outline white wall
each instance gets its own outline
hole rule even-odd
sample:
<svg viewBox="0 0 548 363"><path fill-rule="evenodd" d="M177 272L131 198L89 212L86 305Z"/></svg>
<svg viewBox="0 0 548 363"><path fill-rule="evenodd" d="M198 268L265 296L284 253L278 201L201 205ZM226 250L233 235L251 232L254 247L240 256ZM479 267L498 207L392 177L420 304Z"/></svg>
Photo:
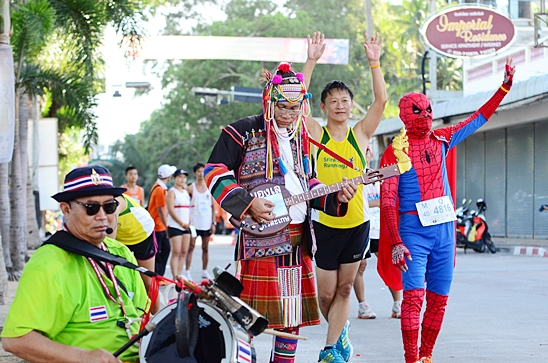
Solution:
<svg viewBox="0 0 548 363"><path fill-rule="evenodd" d="M516 71L514 78L514 82L524 81L530 78L548 73L548 48L536 48L529 46L510 47L507 51L498 55L487 58L481 61L475 61L465 60L463 64L464 73L463 86L464 96L475 94L479 92L490 91L497 88L503 80L504 68L507 56L511 56L514 60Z"/></svg>
<svg viewBox="0 0 548 363"><path fill-rule="evenodd" d="M38 136L39 149L38 168L37 172L39 182L40 210L58 210L59 204L50 197L60 191L59 186L58 166L59 162L58 157L58 120L55 118L45 118L38 121L38 132L34 134L33 122L29 119L29 135L28 142L29 170L30 174L35 169L33 163L32 156L34 152L33 148L34 144L34 138Z"/></svg>

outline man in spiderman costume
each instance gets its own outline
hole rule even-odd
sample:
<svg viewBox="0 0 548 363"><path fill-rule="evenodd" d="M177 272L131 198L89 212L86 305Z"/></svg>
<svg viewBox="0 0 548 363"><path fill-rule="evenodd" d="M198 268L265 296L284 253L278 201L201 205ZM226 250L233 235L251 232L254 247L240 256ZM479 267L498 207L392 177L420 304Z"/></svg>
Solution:
<svg viewBox="0 0 548 363"><path fill-rule="evenodd" d="M405 363L431 362L432 351L442 325L453 275L455 248L454 205L450 199L451 193L447 177L446 158L448 151L482 126L493 114L512 86L512 81L515 70L512 66L512 60L509 56L506 61L504 82L491 98L471 116L455 125L435 130L431 129L433 116L430 102L425 95L417 93L409 93L399 101L400 117L407 130L408 155L412 163L412 169L400 176L385 180L382 185L382 214L390 235L392 247L392 263L402 271L402 280L404 289L401 310L401 325ZM389 146L386 150L381 161L382 166L396 162L395 147ZM420 350L418 348L418 340L421 310L426 294L426 308L422 322ZM445 222L440 222L441 218L433 219L424 217L428 215L438 215L441 206L445 212L449 212ZM395 203L399 197L399 206Z"/></svg>

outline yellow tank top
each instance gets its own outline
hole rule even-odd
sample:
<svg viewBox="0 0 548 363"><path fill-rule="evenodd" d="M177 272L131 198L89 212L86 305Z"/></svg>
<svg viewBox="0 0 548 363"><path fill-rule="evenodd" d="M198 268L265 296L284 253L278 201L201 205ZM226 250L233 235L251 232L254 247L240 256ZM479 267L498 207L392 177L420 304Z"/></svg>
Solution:
<svg viewBox="0 0 548 363"><path fill-rule="evenodd" d="M354 197L349 203L347 214L343 217L335 217L329 216L319 211L317 220L321 223L329 227L336 228L352 228L364 223L367 215L364 208L363 185L360 184ZM358 143L352 128L349 126L346 138L342 141L338 142L332 139L326 127L323 127L321 138L321 143L334 152L344 158L352 162L357 169L366 170L366 162ZM319 180L326 185L334 184L341 181L343 176L350 179L364 174L350 168L320 149L318 149L316 154L317 164L316 169Z"/></svg>
<svg viewBox="0 0 548 363"><path fill-rule="evenodd" d="M122 195L126 202L126 208L119 214L118 221L118 226L116 234L116 240L126 245L134 245L143 241L151 235L154 230L154 221L146 209L139 205L136 200L125 194Z"/></svg>

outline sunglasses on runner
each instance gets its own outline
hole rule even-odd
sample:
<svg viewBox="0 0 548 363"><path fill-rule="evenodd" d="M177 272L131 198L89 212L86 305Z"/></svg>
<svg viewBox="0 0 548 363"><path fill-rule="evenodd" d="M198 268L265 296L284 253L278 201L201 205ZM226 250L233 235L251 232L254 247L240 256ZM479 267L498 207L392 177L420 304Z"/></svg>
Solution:
<svg viewBox="0 0 548 363"><path fill-rule="evenodd" d="M108 214L113 214L116 210L120 203L116 200L103 204L92 203L90 204L85 204L75 200L71 201L82 206L86 209L86 211L87 215L91 216L96 215L99 211L101 207L102 207L105 213Z"/></svg>

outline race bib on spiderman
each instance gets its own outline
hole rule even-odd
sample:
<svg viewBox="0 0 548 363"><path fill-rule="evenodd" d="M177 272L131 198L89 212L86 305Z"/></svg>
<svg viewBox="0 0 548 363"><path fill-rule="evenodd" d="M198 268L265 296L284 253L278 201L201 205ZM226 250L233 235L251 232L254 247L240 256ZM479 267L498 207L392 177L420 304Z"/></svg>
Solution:
<svg viewBox="0 0 548 363"><path fill-rule="evenodd" d="M430 226L457 220L453 204L448 196L444 196L442 197L436 198L416 203L417 212L422 225L425 226Z"/></svg>

